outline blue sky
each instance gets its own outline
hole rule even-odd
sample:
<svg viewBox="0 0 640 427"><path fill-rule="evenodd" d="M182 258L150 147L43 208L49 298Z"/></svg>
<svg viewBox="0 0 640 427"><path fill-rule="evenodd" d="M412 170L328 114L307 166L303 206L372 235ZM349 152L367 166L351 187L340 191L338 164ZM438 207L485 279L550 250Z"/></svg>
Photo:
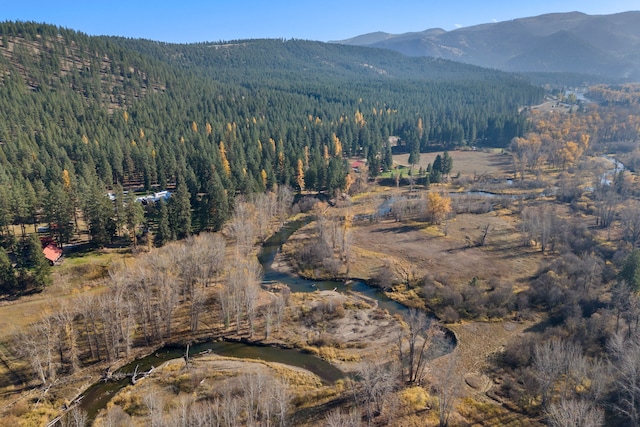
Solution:
<svg viewBox="0 0 640 427"><path fill-rule="evenodd" d="M423 30L437 27L450 30L460 27L556 12L580 11L589 14L608 14L640 9L639 0L436 0L318 0L314 1L266 0L126 0L28 0L3 0L0 10L0 21L12 20L44 22L84 32L91 35L113 35L181 43L228 40L247 38L293 38L325 41L344 39L375 31L398 33Z"/></svg>

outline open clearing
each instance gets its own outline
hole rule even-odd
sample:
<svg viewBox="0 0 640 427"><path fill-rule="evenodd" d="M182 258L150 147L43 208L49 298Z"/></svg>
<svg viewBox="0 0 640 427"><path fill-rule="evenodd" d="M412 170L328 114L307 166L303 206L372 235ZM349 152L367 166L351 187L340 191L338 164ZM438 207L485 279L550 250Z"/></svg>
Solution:
<svg viewBox="0 0 640 427"><path fill-rule="evenodd" d="M451 285L469 283L474 277L483 280L497 279L510 282L515 285L527 280L536 271L543 257L540 253L523 246L510 211L500 211L480 215L464 214L451 219L442 227L427 226L420 223L409 224L388 219L355 227L353 235L354 247L353 276L369 279L385 264L393 265L396 270L397 279L401 279L408 273L412 279L430 274L441 278ZM484 246L480 247L474 243L481 238L485 226L489 226L489 232Z"/></svg>
<svg viewBox="0 0 640 427"><path fill-rule="evenodd" d="M86 255L78 254L65 258L62 264L53 268L53 284L40 293L22 297L18 300L12 300L0 301L0 342L6 342L12 335L38 320L58 305L66 303L73 304L74 298L88 292L99 292L102 285L101 279L108 275L108 269L115 260L122 261L132 256L119 249L92 252Z"/></svg>
<svg viewBox="0 0 640 427"><path fill-rule="evenodd" d="M453 168L451 176L458 175L475 177L485 176L499 177L497 176L512 177L508 175L513 173L513 164L511 156L502 153L502 150L494 150L490 151L450 151L449 154L453 160ZM433 163L437 155L443 152L420 153L420 162L414 167L426 169L427 165ZM393 155L394 164L409 167L408 159L409 153Z"/></svg>

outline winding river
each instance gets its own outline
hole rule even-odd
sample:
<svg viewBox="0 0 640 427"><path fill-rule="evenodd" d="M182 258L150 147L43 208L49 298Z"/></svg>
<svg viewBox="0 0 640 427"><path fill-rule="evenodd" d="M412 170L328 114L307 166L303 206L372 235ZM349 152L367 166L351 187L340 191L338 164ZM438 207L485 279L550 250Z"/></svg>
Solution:
<svg viewBox="0 0 640 427"><path fill-rule="evenodd" d="M292 274L277 271L272 268L272 263L283 245L294 232L311 221L308 216L303 219L290 222L285 225L265 242L259 256L259 260L263 268L263 282L277 282L285 284L294 292L313 292L317 290L330 290L335 289L339 292L355 292L377 300L379 307L388 310L391 315L405 312L407 308L387 297L384 293L360 280L352 280L347 286L343 282L327 281L316 281L304 279ZM189 347L189 355L194 356L210 352L223 356L256 359L273 362L277 362L306 369L315 374L326 384L331 384L345 376L337 367L315 356L298 350L274 347L257 344L226 341L208 341ZM100 381L89 387L83 394L79 406L88 413L89 419L94 419L98 412L103 409L116 393L130 383L130 378L126 377L117 381ZM167 361L185 356L185 347L176 345L160 348L148 356L135 360L120 368L115 374L121 373L144 372ZM446 334L434 341L430 349L430 357L436 357L450 352L455 346L455 339L452 334Z"/></svg>

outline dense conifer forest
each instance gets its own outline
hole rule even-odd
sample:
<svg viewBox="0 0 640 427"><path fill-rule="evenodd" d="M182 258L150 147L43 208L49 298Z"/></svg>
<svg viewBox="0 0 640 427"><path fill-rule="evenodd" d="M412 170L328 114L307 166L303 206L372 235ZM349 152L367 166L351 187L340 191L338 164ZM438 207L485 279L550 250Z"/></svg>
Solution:
<svg viewBox="0 0 640 427"><path fill-rule="evenodd" d="M168 224L178 224L180 215L192 215L186 230L171 230L169 238L203 230L217 230L228 216L235 195L261 192L282 185L332 193L345 187L346 158L360 155L384 170L391 149L415 152L487 143L499 147L527 130L518 108L540 101L543 92L518 76L442 60L406 57L387 51L296 40L251 40L183 45L109 37L94 37L66 29L37 23L7 22L0 24L0 230L7 247L12 242L11 224L56 223L55 240L66 243L78 225L76 212L82 212L95 244L107 244L125 221L123 212L113 214L105 195L109 190L124 203L127 191L151 192L169 188L179 194L167 203ZM390 147L389 136L399 136L398 147Z"/></svg>

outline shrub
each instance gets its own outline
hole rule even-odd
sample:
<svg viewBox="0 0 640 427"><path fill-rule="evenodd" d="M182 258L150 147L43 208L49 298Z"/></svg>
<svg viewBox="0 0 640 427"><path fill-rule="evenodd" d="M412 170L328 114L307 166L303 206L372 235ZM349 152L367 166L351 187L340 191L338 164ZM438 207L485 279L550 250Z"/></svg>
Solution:
<svg viewBox="0 0 640 427"><path fill-rule="evenodd" d="M513 369L527 366L531 363L534 345L532 341L523 337L519 337L508 343L503 352L501 360L504 364Z"/></svg>
<svg viewBox="0 0 640 427"><path fill-rule="evenodd" d="M446 306L442 311L440 314L440 318L443 322L448 323L454 323L458 321L459 321L460 317L458 313L454 308L450 306Z"/></svg>
<svg viewBox="0 0 640 427"><path fill-rule="evenodd" d="M429 396L425 389L419 386L415 386L402 390L399 394L400 400L405 408L412 412L420 411L426 408L429 401Z"/></svg>

